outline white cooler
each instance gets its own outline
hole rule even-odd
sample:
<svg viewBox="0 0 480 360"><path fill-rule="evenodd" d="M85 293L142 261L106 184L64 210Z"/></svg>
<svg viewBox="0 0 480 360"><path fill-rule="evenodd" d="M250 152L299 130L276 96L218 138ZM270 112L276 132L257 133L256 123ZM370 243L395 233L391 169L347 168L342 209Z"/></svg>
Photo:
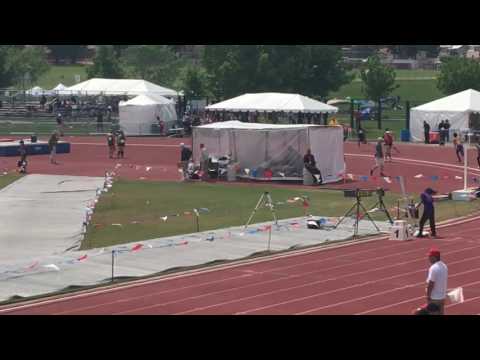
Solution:
<svg viewBox="0 0 480 360"><path fill-rule="evenodd" d="M411 240L413 236L412 231L410 225L408 225L406 221L395 221L393 227L392 225L390 236L390 240L405 241Z"/></svg>

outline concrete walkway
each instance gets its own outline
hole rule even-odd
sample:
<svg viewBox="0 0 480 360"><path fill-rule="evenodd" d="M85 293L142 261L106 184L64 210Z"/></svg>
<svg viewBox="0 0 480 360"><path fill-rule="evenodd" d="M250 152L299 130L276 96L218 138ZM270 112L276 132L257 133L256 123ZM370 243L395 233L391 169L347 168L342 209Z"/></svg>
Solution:
<svg viewBox="0 0 480 360"><path fill-rule="evenodd" d="M241 259L266 250L268 246L268 231L264 228L271 223L253 225L246 230L242 227L237 227L208 232L178 236L83 252L72 251L42 258L33 263L26 263L0 268L0 301L7 300L15 295L25 297L51 293L72 286L88 286L110 281L112 268L112 249L115 253L115 277L139 277L159 273L170 269L203 265L214 261ZM271 251L278 251L349 239L353 232L353 219L347 219L338 229L312 230L307 229L305 218L281 220L278 227L273 226L271 242ZM369 221L361 221L359 230L361 235L372 235L378 233ZM388 231L389 223L379 222L376 224L384 231ZM337 219L329 219L329 224L334 224Z"/></svg>
<svg viewBox="0 0 480 360"><path fill-rule="evenodd" d="M81 236L82 225L85 218L85 208L95 197L96 189L103 187L104 178L97 178L66 176L36 175L28 175L0 190L0 267L31 261L56 254L61 253L79 243Z"/></svg>

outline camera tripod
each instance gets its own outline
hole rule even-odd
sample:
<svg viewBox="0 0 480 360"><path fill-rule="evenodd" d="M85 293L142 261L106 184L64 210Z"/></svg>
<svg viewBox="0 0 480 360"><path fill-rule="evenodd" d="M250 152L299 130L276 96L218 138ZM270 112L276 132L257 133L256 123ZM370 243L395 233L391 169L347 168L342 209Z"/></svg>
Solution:
<svg viewBox="0 0 480 360"><path fill-rule="evenodd" d="M385 214L388 219L390 224L393 225L394 222L393 221L385 204L383 200L384 194L383 192L381 193L377 191L378 198L378 202L369 210L378 209Z"/></svg>
<svg viewBox="0 0 480 360"><path fill-rule="evenodd" d="M380 233L381 231L370 215L369 213L363 205L361 199L360 191L358 189L356 192L356 202L351 208L339 221L334 228L336 229L343 223L346 218L351 216L351 215L355 214L354 232L353 239L355 240L358 236L358 231L361 214L360 210L363 210L365 214L376 229Z"/></svg>
<svg viewBox="0 0 480 360"><path fill-rule="evenodd" d="M264 192L266 193L263 193L258 202L255 208L251 214L245 226L245 229L247 229L254 217L257 211L263 206L269 207L276 225L278 226L278 222L275 210L270 193L268 192Z"/></svg>

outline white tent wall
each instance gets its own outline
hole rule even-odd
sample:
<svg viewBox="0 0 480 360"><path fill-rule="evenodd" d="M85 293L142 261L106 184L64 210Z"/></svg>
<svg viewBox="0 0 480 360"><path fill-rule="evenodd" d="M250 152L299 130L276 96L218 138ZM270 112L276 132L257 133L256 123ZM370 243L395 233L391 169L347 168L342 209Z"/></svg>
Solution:
<svg viewBox="0 0 480 360"><path fill-rule="evenodd" d="M459 132L463 131L469 127L469 119L470 113L469 111L461 112L453 112L445 111L435 112L429 111L411 110L411 117L410 126L411 140L415 142L424 142L424 131L423 122L426 121L430 126L432 131L438 131L438 126L442 120L446 120L448 119L451 125L451 132Z"/></svg>
<svg viewBox="0 0 480 360"><path fill-rule="evenodd" d="M156 117L159 116L165 123L165 130L171 129L177 120L177 116L174 104L162 104L164 105L156 104L158 105L128 106L119 106L119 112L120 120L119 124L121 128L127 136L152 135L152 125L157 123Z"/></svg>
<svg viewBox="0 0 480 360"><path fill-rule="evenodd" d="M342 177L338 174L343 174L345 170L343 131L341 127L324 127L320 128L316 127L310 127L309 131L310 147L317 162L317 167L321 172L325 183L340 181Z"/></svg>
<svg viewBox="0 0 480 360"><path fill-rule="evenodd" d="M303 179L303 157L309 146L315 156L318 166L322 173L325 182L335 182L341 179L340 175L344 170L343 133L340 127L331 128L325 127L299 126L290 128L276 129L221 129L198 127L193 129L193 141L194 161L199 163L200 144L205 144L210 156L219 157L227 155L232 155L234 161L239 163L243 169L258 170L257 177L262 178L264 169L272 169L273 177L281 179L283 173L287 179Z"/></svg>

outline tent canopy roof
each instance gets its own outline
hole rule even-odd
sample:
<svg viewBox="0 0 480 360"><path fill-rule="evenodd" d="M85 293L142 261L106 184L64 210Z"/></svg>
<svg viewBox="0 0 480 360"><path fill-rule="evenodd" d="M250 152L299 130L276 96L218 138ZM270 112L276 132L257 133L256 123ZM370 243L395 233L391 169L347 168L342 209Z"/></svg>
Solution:
<svg viewBox="0 0 480 360"><path fill-rule="evenodd" d="M61 83L59 84L54 88L53 87L52 91L58 91L67 89L67 87Z"/></svg>
<svg viewBox="0 0 480 360"><path fill-rule="evenodd" d="M174 102L162 96L150 94L151 95L140 95L126 102L122 102L118 105L121 106L137 106L158 105L171 104Z"/></svg>
<svg viewBox="0 0 480 360"><path fill-rule="evenodd" d="M207 107L207 110L220 111L258 112L276 112L309 113L336 113L339 109L310 98L297 94L275 93L259 93L257 94L247 94Z"/></svg>
<svg viewBox="0 0 480 360"><path fill-rule="evenodd" d="M76 93L96 95L104 94L105 95L121 95L134 96L151 94L163 96L177 97L178 93L174 90L159 86L150 82L143 80L121 79L101 79L95 78L78 84L66 89L72 93Z"/></svg>
<svg viewBox="0 0 480 360"><path fill-rule="evenodd" d="M430 112L464 112L469 111L480 112L480 92L470 89L459 93L440 99L434 101L414 108L411 110Z"/></svg>
<svg viewBox="0 0 480 360"><path fill-rule="evenodd" d="M310 125L306 124L298 125L276 125L272 124L250 123L246 123L238 121L229 121L223 122L214 123L198 127L201 129L210 129L215 130L228 129L251 130L285 130L302 129L310 127L322 127L318 125ZM322 126L327 127L329 126Z"/></svg>

